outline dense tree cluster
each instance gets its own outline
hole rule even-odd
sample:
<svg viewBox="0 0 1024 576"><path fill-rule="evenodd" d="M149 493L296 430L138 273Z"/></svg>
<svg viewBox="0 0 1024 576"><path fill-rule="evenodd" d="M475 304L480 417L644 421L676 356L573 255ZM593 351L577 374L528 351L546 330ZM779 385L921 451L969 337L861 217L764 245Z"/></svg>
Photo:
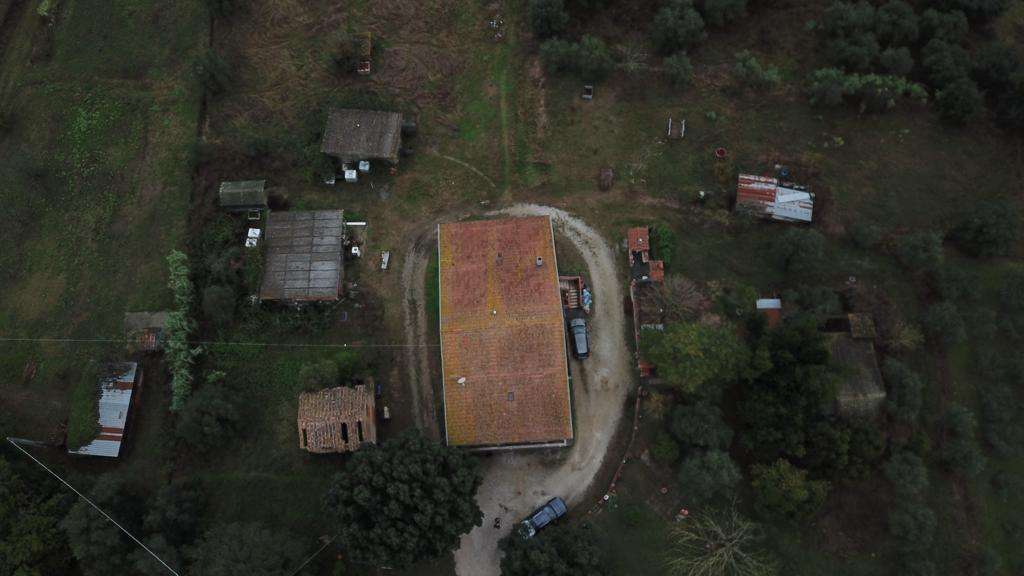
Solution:
<svg viewBox="0 0 1024 576"><path fill-rule="evenodd" d="M475 501L475 494L483 479L474 457L460 450L441 445L415 434L406 434L376 446L367 447L355 453L342 472L335 477L325 499L325 507L332 516L339 540L345 543L348 554L355 561L396 568L406 567L420 560L438 557L456 548L462 534L481 524L483 515Z"/></svg>
<svg viewBox="0 0 1024 576"><path fill-rule="evenodd" d="M40 471L29 469L8 461L4 456L0 454L0 576L41 576L70 573L71 555L66 538L59 524L73 502L72 497L58 488L49 477L43 477Z"/></svg>
<svg viewBox="0 0 1024 576"><path fill-rule="evenodd" d="M885 111L895 106L900 95L923 99L928 96L920 86L906 79L918 70L913 54L920 52L920 73L934 91L936 109L942 119L952 124L964 124L984 108L984 97L979 82L990 94L995 114L1006 119L1011 128L1024 106L1011 103L1014 95L1022 94L1019 82L1013 80L1019 66L1006 63L1018 61L1014 54L995 48L978 61L982 69L972 71L971 58L963 45L970 31L971 21L980 22L999 14L1006 6L1004 0L952 1L933 4L918 15L912 5L902 0L891 0L877 7L865 0L856 1L837 0L829 5L817 27L820 32L823 52L831 67L814 71L809 80L808 93L813 106L837 106L856 94L862 111Z"/></svg>
<svg viewBox="0 0 1024 576"><path fill-rule="evenodd" d="M501 576L532 576L540 574L601 576L607 573L604 568L605 562L602 551L594 541L589 530L576 526L563 526L555 525L547 528L532 538L526 539L514 530L498 543L504 555L501 560Z"/></svg>

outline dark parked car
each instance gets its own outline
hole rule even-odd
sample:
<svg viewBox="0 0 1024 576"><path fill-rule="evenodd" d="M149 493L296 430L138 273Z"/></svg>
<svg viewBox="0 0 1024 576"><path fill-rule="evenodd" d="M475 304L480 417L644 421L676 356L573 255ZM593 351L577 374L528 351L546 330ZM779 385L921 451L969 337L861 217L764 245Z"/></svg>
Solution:
<svg viewBox="0 0 1024 576"><path fill-rule="evenodd" d="M521 523L522 529L522 534L524 538L532 538L538 531L552 522L566 514L567 510L565 502L559 497L555 497L533 513Z"/></svg>
<svg viewBox="0 0 1024 576"><path fill-rule="evenodd" d="M589 344L586 321L583 317L570 320L569 326L574 355L579 359L586 359L589 355Z"/></svg>

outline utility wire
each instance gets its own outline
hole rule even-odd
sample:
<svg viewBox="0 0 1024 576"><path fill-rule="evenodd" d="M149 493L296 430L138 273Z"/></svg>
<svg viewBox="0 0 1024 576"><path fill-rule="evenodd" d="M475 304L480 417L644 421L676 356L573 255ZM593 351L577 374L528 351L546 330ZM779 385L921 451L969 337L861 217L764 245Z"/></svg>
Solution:
<svg viewBox="0 0 1024 576"><path fill-rule="evenodd" d="M296 570L292 572L289 576L294 576L297 574L317 556L329 545L334 541L335 537L332 537L326 542L315 552L304 561Z"/></svg>
<svg viewBox="0 0 1024 576"><path fill-rule="evenodd" d="M395 349L428 347L432 349L440 346L435 344L374 344L352 343L331 344L327 343L280 343L258 342L239 342L208 340L188 341L189 345L213 345L259 347L274 348L387 348ZM0 343L124 343L128 343L127 339L119 338L43 338L0 337Z"/></svg>
<svg viewBox="0 0 1024 576"><path fill-rule="evenodd" d="M89 499L48 467L20 446L11 438L7 437L8 442L35 462L50 474L56 478L85 501L128 536L169 571L173 576L181 576L137 538Z"/></svg>

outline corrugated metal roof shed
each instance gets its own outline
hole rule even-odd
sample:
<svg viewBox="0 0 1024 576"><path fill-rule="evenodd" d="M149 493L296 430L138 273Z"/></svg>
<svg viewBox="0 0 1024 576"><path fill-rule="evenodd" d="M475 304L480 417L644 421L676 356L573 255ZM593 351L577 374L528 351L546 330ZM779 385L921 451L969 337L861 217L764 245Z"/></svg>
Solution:
<svg viewBox="0 0 1024 576"><path fill-rule="evenodd" d="M247 210L267 207L267 193L265 189L265 180L254 180L250 181L230 181L222 182L219 191L219 202L221 207L231 210Z"/></svg>
<svg viewBox="0 0 1024 576"><path fill-rule="evenodd" d="M782 221L797 222L812 222L814 195L810 192L794 185L780 182L775 178L771 177L741 174L738 182L736 208L750 210L763 217Z"/></svg>
<svg viewBox="0 0 1024 576"><path fill-rule="evenodd" d="M339 210L315 211L274 212L268 215L265 233L266 262L260 292L260 299L264 301L285 301L296 302L319 301L332 301L340 299L343 270L342 252L344 237L343 211Z"/></svg>
<svg viewBox="0 0 1024 576"><path fill-rule="evenodd" d="M136 363L128 362L110 366L110 374L99 382L100 396L98 406L100 433L93 441L75 450L68 450L73 454L109 457L119 457L133 394L137 381L137 375L141 376Z"/></svg>
<svg viewBox="0 0 1024 576"><path fill-rule="evenodd" d="M330 112L325 127L321 151L344 162L363 160L381 159L397 163L401 139L402 114L397 112L347 109L337 109Z"/></svg>

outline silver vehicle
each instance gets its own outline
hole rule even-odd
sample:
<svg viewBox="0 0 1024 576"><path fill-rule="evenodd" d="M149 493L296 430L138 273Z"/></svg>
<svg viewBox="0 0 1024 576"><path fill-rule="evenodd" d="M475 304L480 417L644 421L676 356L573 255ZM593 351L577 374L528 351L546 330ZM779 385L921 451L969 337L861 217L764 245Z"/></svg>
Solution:
<svg viewBox="0 0 1024 576"><path fill-rule="evenodd" d="M572 341L573 353L579 359L586 359L589 355L589 344L586 321L584 318L576 318L569 321L569 328Z"/></svg>

